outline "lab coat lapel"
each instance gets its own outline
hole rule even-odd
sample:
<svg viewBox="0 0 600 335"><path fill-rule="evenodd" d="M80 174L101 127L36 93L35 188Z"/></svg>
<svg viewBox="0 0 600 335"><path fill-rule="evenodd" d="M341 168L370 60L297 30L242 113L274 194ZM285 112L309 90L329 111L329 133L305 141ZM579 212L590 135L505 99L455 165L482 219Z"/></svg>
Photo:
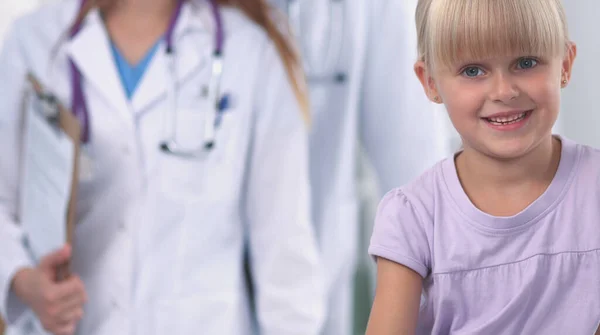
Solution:
<svg viewBox="0 0 600 335"><path fill-rule="evenodd" d="M156 53L132 98L132 106L136 113L141 113L148 109L157 101L166 97L167 91L175 78L176 83L176 91L190 75L196 73L207 66L212 48L212 35L210 25L205 16L206 8L187 2L182 9L181 15L174 30L174 68L172 69L169 63L169 58L165 53L166 46L164 40L160 46L159 52Z"/></svg>
<svg viewBox="0 0 600 335"><path fill-rule="evenodd" d="M82 75L82 82L91 86L92 90L97 90L105 98L121 117L128 121L132 121L132 116L129 110L129 104L123 88L113 56L111 52L110 39L99 14L98 10L93 10L85 21L79 33L67 43L67 54L71 58ZM84 87L85 94L90 91ZM91 110L91 105L87 107Z"/></svg>

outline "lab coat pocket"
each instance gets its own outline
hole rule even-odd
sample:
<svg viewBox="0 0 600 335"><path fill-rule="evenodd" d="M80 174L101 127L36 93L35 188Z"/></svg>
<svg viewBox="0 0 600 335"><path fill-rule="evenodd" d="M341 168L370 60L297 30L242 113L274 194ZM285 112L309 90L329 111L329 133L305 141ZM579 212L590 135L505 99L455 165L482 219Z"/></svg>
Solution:
<svg viewBox="0 0 600 335"><path fill-rule="evenodd" d="M232 155L232 130L236 120L231 120L231 115L224 116L219 120L220 126L216 128L215 137L215 146L211 149L205 149L204 122L207 114L200 110L187 109L179 111L176 123L175 138L177 145L182 151L192 153L182 155L161 151L159 160L162 189L169 198L186 203L195 202L202 199L218 197L218 193L230 189L225 186L229 179L227 166ZM210 185L220 185L219 189L213 189Z"/></svg>
<svg viewBox="0 0 600 335"><path fill-rule="evenodd" d="M197 334L212 335L239 335L239 324L236 296L233 294L221 292L205 292L202 294L194 294L187 297L181 297L160 302L157 309L155 334L158 335L170 334L183 335L193 335Z"/></svg>
<svg viewBox="0 0 600 335"><path fill-rule="evenodd" d="M193 98L195 99L185 100L181 102L181 107L171 121L175 124L175 138L178 144L185 149L196 149L196 151L202 152L207 159L222 159L231 141L230 133L235 127L238 112L234 112L235 109L230 106L225 106L217 111L214 110L214 105L206 99ZM202 150L207 141L212 140L204 136L210 131L214 134L212 138L215 147L211 150Z"/></svg>
<svg viewBox="0 0 600 335"><path fill-rule="evenodd" d="M169 198L190 201L195 201L201 197L203 188L205 162L208 157L207 152L204 148L204 115L200 110L186 109L178 110L174 123L173 139L176 144L173 148L176 152L167 152L163 150L159 153L159 158L161 182L162 188Z"/></svg>

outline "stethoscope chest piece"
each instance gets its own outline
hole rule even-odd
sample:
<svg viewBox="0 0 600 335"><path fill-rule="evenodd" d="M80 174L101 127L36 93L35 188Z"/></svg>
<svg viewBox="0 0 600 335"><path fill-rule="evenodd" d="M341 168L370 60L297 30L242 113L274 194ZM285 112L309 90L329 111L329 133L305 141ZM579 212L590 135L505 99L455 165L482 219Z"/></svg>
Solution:
<svg viewBox="0 0 600 335"><path fill-rule="evenodd" d="M221 104L222 97L221 90L221 85L223 70L223 59L222 55L223 43L223 25L218 5L215 0L209 0L216 25L215 46L211 56L210 70L211 74L207 85L202 86L200 93L202 99L206 101L201 111L197 113L183 112L179 110L177 102L177 85L174 64L175 55L176 51L172 42L172 31L174 27L174 23L170 26L167 36L167 52L170 64L168 76L170 80L168 92L168 97L170 109L165 117L165 129L166 137L159 145L160 150L166 153L184 157L199 157L214 149L217 128L219 124L222 111ZM189 129L189 124L198 124L197 134L202 134L201 145L189 146L181 143L179 137L181 128ZM197 123L195 119L202 112L202 123ZM194 117L194 121L187 118ZM182 0L179 4L181 7Z"/></svg>

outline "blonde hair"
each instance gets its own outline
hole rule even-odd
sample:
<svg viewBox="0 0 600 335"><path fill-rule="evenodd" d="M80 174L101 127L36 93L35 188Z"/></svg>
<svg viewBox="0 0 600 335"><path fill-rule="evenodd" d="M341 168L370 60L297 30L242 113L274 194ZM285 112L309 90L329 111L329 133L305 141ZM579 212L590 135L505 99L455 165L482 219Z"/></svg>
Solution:
<svg viewBox="0 0 600 335"><path fill-rule="evenodd" d="M434 69L440 66L448 67L463 61L470 61L484 59L497 55L552 56L563 56L569 42L565 11L560 0L419 0L416 12L419 60L424 61L428 69Z"/></svg>

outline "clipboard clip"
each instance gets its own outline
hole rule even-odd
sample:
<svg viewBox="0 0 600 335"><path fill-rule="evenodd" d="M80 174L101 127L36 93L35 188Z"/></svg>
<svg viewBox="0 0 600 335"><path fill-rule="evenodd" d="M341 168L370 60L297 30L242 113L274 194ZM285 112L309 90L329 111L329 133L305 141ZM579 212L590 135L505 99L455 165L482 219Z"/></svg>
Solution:
<svg viewBox="0 0 600 335"><path fill-rule="evenodd" d="M45 89L33 74L27 73L27 78L34 93L37 98L38 107L38 111L47 119L49 123L58 126L60 119L60 104L58 100L55 95Z"/></svg>

